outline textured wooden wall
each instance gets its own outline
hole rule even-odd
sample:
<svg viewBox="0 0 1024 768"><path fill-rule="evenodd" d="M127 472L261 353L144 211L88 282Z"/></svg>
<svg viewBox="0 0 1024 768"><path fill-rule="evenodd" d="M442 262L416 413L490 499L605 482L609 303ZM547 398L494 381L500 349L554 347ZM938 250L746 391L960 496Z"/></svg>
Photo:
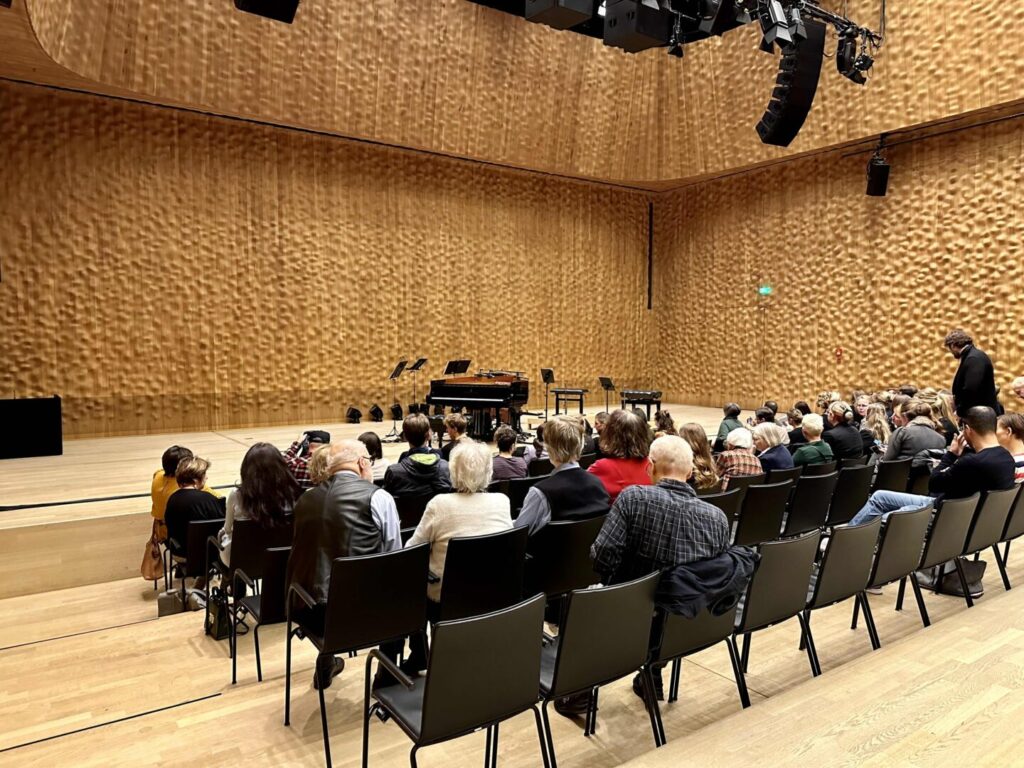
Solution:
<svg viewBox="0 0 1024 768"><path fill-rule="evenodd" d="M957 365L941 346L945 332L954 327L966 327L992 356L1001 386L1024 371L1024 334L1020 331L1024 300L1024 121L1017 120L897 147L888 152L893 167L888 197L865 197L865 155L799 160L662 195L656 204L655 305L665 378L662 383L672 401L714 405L735 399L751 407L770 395L786 405L826 388L874 387L903 384L949 386ZM772 284L776 294L762 303L756 291L760 280ZM844 349L843 362L836 363L835 348Z"/></svg>
<svg viewBox="0 0 1024 768"><path fill-rule="evenodd" d="M536 379L540 365L556 366L560 381L588 383L599 373L644 384L653 319L646 309L647 197L640 194L343 142L336 139L30 87L0 85L5 144L0 173L0 360L0 396L64 395L66 435L81 435L301 422L335 416L349 404L389 403L384 381L399 354L429 356L428 378L449 357L470 357L476 366L521 368ZM409 400L407 381L399 397Z"/></svg>
<svg viewBox="0 0 1024 768"><path fill-rule="evenodd" d="M293 26L236 12L230 2L126 0L22 0L42 50L77 80L94 81L96 89L268 120L562 174L652 184L719 172L1024 99L1024 3L964 3L960 0L889 2L888 39L869 85L862 89L838 75L832 58L826 60L815 105L804 130L788 151L760 144L754 130L774 87L778 59L758 52L755 25L689 46L682 61L655 50L632 56L603 46L600 41L555 31L461 0L381 0L372 4L329 0L302 3ZM833 1L861 22L877 27L879 0ZM18 77L36 78L22 69Z"/></svg>

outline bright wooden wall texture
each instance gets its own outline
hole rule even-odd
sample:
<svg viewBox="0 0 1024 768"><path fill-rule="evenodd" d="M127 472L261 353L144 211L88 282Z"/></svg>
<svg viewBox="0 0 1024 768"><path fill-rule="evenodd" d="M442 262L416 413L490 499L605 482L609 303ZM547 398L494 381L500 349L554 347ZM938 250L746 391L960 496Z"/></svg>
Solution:
<svg viewBox="0 0 1024 768"><path fill-rule="evenodd" d="M515 368L530 373L535 404L543 400L537 368L555 366L560 382L597 387L596 374L610 375L626 383L645 384L654 319L647 309L647 197L642 194L363 145L320 136L32 87L0 85L0 110L5 127L4 163L0 163L0 397L60 394L65 397L65 433L71 436L336 420L346 406L391 402L385 380L399 354L431 358L418 393L448 358L468 356L476 366ZM409 381L403 380L399 398L409 402Z"/></svg>
<svg viewBox="0 0 1024 768"><path fill-rule="evenodd" d="M1024 120L1015 120L896 147L887 152L893 166L888 197L865 197L865 155L836 155L796 161L683 189L660 197L656 203L655 304L663 388L671 401L715 405L734 399L750 407L771 396L787 406L824 389L872 388L903 383L949 387L957 364L942 348L943 335L953 327L965 327L993 358L998 384L1008 393L1008 382L1024 371L1024 159ZM760 280L773 285L775 294L765 302L756 293ZM836 361L835 349L843 348L842 362Z"/></svg>

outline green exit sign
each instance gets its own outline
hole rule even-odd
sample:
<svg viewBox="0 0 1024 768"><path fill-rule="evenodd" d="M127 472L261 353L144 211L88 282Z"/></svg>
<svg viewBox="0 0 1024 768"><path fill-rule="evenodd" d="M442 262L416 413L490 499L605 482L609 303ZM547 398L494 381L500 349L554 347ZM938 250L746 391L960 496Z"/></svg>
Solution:
<svg viewBox="0 0 1024 768"><path fill-rule="evenodd" d="M763 284L758 287L758 294L763 297L767 297L773 295L773 289L771 285Z"/></svg>

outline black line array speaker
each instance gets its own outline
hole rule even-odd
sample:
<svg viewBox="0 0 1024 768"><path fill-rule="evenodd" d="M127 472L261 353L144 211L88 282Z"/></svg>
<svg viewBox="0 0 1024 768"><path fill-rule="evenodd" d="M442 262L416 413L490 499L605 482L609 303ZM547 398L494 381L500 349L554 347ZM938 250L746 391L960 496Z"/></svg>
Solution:
<svg viewBox="0 0 1024 768"><path fill-rule="evenodd" d="M887 195L887 191L890 172L890 165L881 157L873 157L867 167L867 187L866 192L867 196L883 197Z"/></svg>
<svg viewBox="0 0 1024 768"><path fill-rule="evenodd" d="M242 11L290 24L293 22L296 13L299 0L234 0L236 8Z"/></svg>
<svg viewBox="0 0 1024 768"><path fill-rule="evenodd" d="M560 30L567 30L591 19L595 11L595 3L591 0L526 0L525 13L525 18L530 21L541 23Z"/></svg>
<svg viewBox="0 0 1024 768"><path fill-rule="evenodd" d="M763 144L787 147L799 133L812 107L822 66L825 46L826 28L824 24L813 20L805 20L807 37L783 54L771 101L756 129Z"/></svg>

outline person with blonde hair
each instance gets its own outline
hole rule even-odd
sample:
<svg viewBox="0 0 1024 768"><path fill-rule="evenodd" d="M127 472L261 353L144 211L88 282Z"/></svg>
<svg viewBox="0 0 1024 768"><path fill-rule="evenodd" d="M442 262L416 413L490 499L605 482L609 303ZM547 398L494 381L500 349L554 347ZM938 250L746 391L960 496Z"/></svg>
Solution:
<svg viewBox="0 0 1024 768"><path fill-rule="evenodd" d="M329 476L327 471L330 449L330 445L322 445L313 452L308 463L308 475L315 487L324 482Z"/></svg>
<svg viewBox="0 0 1024 768"><path fill-rule="evenodd" d="M689 483L698 491L703 491L720 488L721 480L711 452L711 447L704 428L698 424L691 422L681 425L680 430L680 436L690 445L693 456L693 471Z"/></svg>
<svg viewBox="0 0 1024 768"><path fill-rule="evenodd" d="M947 397L933 388L925 388L918 393L917 398L930 406L932 411L932 417L937 424L937 428L944 438L948 448L957 431L956 418L951 395Z"/></svg>
<svg viewBox="0 0 1024 768"><path fill-rule="evenodd" d="M184 558L189 522L200 520L217 520L225 517L225 502L223 498L215 496L205 490L208 470L210 465L208 460L190 454L180 460L175 471L175 480L179 489L168 498L164 518L167 530L167 547L176 558Z"/></svg>
<svg viewBox="0 0 1024 768"><path fill-rule="evenodd" d="M806 444L800 446L793 455L794 466L821 464L833 461L834 457L830 446L822 440L823 422L821 415L811 413L804 416L801 426L802 432L807 441Z"/></svg>
<svg viewBox="0 0 1024 768"><path fill-rule="evenodd" d="M946 448L945 438L937 431L931 407L926 401L914 398L900 408L899 415L901 425L894 431L882 457L883 462L909 458L913 459L920 451Z"/></svg>
<svg viewBox="0 0 1024 768"><path fill-rule="evenodd" d="M727 491L729 478L739 476L760 475L763 469L759 460L753 453L753 444L751 432L746 427L732 430L725 439L726 450L719 454L717 458L717 470L722 479L722 489Z"/></svg>
<svg viewBox="0 0 1024 768"><path fill-rule="evenodd" d="M766 471L774 469L788 469L794 466L792 456L786 446L788 439L788 433L784 428L773 423L762 423L755 426L752 431L753 444L762 468Z"/></svg>
<svg viewBox="0 0 1024 768"><path fill-rule="evenodd" d="M864 445L865 452L876 457L885 451L889 443L891 432L884 405L878 402L867 405L860 427L860 431Z"/></svg>
<svg viewBox="0 0 1024 768"><path fill-rule="evenodd" d="M449 413L444 418L444 425L449 442L444 445L441 449L441 456L445 461L449 460L452 451L457 444L465 437L468 424L466 417L460 413Z"/></svg>
<svg viewBox="0 0 1024 768"><path fill-rule="evenodd" d="M852 408L845 402L838 400L829 405L825 417L832 427L823 434L822 439L830 446L835 459L858 458L864 455L864 443L857 428L854 424L854 413Z"/></svg>

